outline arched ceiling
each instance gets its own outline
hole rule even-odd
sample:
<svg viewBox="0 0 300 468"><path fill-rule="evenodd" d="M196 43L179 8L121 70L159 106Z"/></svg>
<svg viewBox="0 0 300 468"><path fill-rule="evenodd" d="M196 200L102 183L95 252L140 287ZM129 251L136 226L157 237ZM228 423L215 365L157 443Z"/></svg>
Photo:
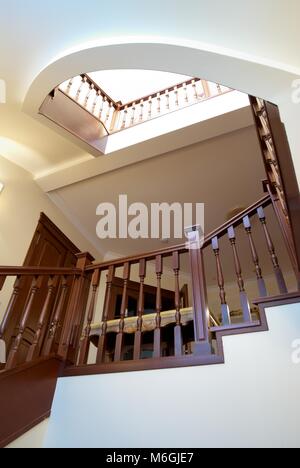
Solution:
<svg viewBox="0 0 300 468"><path fill-rule="evenodd" d="M300 151L300 141L298 127L300 108L291 101L291 85L300 74L299 35L298 20L300 16L300 5L298 0L271 0L244 2L239 0L217 1L189 0L184 2L175 0L144 2L134 0L105 3L94 0L88 2L57 0L38 2L34 0L12 0L2 6L0 20L0 78L7 82L7 105L0 105L0 136L0 153L9 158L10 143L23 146L28 157L25 162L20 154L18 163L35 174L37 170L28 160L37 160L38 170L51 170L54 166L73 164L74 160L87 160L90 156L74 144L23 114L21 110L26 94L28 98L25 108L32 116L41 103L39 99L60 81L83 71L90 71L108 68L108 63L116 62L122 68L147 68L191 75L199 75L246 92L252 92L279 104L288 132L294 156L295 165L300 179L300 166L297 156Z"/></svg>

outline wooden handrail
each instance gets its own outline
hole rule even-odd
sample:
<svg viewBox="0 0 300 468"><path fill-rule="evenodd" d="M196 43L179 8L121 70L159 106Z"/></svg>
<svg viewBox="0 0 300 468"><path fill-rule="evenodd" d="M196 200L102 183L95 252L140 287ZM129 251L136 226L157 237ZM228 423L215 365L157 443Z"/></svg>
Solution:
<svg viewBox="0 0 300 468"><path fill-rule="evenodd" d="M86 79L88 83L93 85L95 90L100 92L108 101L112 103L115 109L121 111L125 109L126 107L130 107L134 105L134 104L138 105L143 101L150 99L154 99L159 94L164 94L166 91L171 92L177 89L181 89L184 85L188 86L194 82L196 83L203 80L199 78L192 78L187 81L181 82L169 88L165 88L140 98L124 103L120 102L122 101L117 102L108 95L88 74L81 74L80 76Z"/></svg>
<svg viewBox="0 0 300 468"><path fill-rule="evenodd" d="M60 268L38 267L39 266L31 267L20 267L2 266L0 269L0 276L69 276L80 275L82 272L82 270L75 268Z"/></svg>
<svg viewBox="0 0 300 468"><path fill-rule="evenodd" d="M83 78L85 78L89 85L93 85L94 89L97 91L101 93L102 97L106 98L108 102L112 103L115 110L120 110L120 108L122 104L121 102L117 102L108 95L88 74L81 74L80 76Z"/></svg>
<svg viewBox="0 0 300 468"><path fill-rule="evenodd" d="M188 86L192 84L193 82L198 83L196 82L203 81L199 78L192 78L190 80L178 83L178 84L171 87L162 89L156 92L140 98L126 103L121 105L119 109L119 110L123 110L127 107L128 108L132 107L133 105L137 105L150 99L153 99L157 97L157 95L163 95L167 91L170 93L174 91L183 87L184 87L184 85Z"/></svg>
<svg viewBox="0 0 300 468"><path fill-rule="evenodd" d="M218 84L216 94L210 92L210 86L208 81L198 78L191 78L187 80L136 99L126 103L117 102L113 99L87 74L83 73L69 80L66 90L64 86L67 82L58 85L50 94L51 102L55 99L57 91L61 93L91 115L102 124L107 134L109 135L160 116L182 109L186 107L227 93L231 91L228 87L226 91ZM77 90L76 97L70 94L73 84L75 78L80 78L80 83L76 84ZM85 84L89 89L84 91L85 98L83 103L79 98L84 89ZM175 94L175 104L170 105L171 96ZM106 103L109 108L105 110L105 117L103 120L103 107ZM201 91L197 89L198 82L202 84ZM191 87L193 88L193 97L189 96ZM184 105L181 101L183 97L179 94L183 91ZM155 109L152 108L155 101L156 103ZM148 109L144 112L145 104ZM100 109L96 108L100 102ZM93 105L88 107L88 103Z"/></svg>
<svg viewBox="0 0 300 468"><path fill-rule="evenodd" d="M242 223L245 216L250 216L256 212L258 208L262 207L264 208L272 204L272 200L269 194L267 194L259 200L249 207L234 217L223 224L223 225L216 229L206 236L203 244L203 248L207 246L212 240L216 236L220 237L226 233L229 227L236 227Z"/></svg>
<svg viewBox="0 0 300 468"><path fill-rule="evenodd" d="M162 255L164 257L172 255L174 251L183 253L188 251L187 242L164 248L136 255L126 257L122 257L114 260L93 264L87 267L87 271L97 269L104 270L111 266L121 266L128 261L132 264L138 263L141 260L145 259L150 260L154 260L158 255ZM222 225L218 228L214 230L205 237L203 245L203 248L209 244L214 237L224 235L228 228L232 226L235 227L242 223L245 216L253 214L260 207L265 207L272 204L271 196L267 194L248 208Z"/></svg>

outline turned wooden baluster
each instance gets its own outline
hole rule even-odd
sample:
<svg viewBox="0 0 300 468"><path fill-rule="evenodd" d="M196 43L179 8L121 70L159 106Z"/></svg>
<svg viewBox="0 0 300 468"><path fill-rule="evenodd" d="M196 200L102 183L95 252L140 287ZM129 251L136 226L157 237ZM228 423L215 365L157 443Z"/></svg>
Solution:
<svg viewBox="0 0 300 468"><path fill-rule="evenodd" d="M73 78L69 80L68 85L66 91L67 94L69 94L71 90L74 80L74 78Z"/></svg>
<svg viewBox="0 0 300 468"><path fill-rule="evenodd" d="M89 84L89 88L85 99L84 106L87 107L88 103L89 100L91 95L94 90L94 84Z"/></svg>
<svg viewBox="0 0 300 468"><path fill-rule="evenodd" d="M197 100L198 100L198 96L197 85L195 79L194 81L193 79L192 84L194 95L194 99Z"/></svg>
<svg viewBox="0 0 300 468"><path fill-rule="evenodd" d="M13 292L8 305L5 312L0 328L0 338L1 340L4 336L6 329L11 313L14 308L20 292L21 277L19 275L14 283L14 287ZM2 288L4 284L4 282L3 281ZM1 277L4 278L6 277Z"/></svg>
<svg viewBox="0 0 300 468"><path fill-rule="evenodd" d="M169 110L170 110L170 94L168 89L167 89L165 94L166 100L166 109Z"/></svg>
<svg viewBox="0 0 300 468"><path fill-rule="evenodd" d="M18 328L18 332L11 349L8 358L6 365L6 370L14 368L17 364L18 353L23 337L25 330L26 324L31 312L35 297L41 285L42 277L37 276L33 279L30 292L29 297L25 306Z"/></svg>
<svg viewBox="0 0 300 468"><path fill-rule="evenodd" d="M153 105L152 97L150 97L148 101L148 119L151 119L152 117L152 103Z"/></svg>
<svg viewBox="0 0 300 468"><path fill-rule="evenodd" d="M139 122L142 122L144 118L144 100L141 100L140 107Z"/></svg>
<svg viewBox="0 0 300 468"><path fill-rule="evenodd" d="M120 314L121 316L119 324L119 332L116 338L114 361L117 362L121 361L124 341L124 332L126 313L128 299L127 294L128 286L128 282L130 278L130 263L128 262L124 264L123 278L124 282L123 287L121 310Z"/></svg>
<svg viewBox="0 0 300 468"><path fill-rule="evenodd" d="M180 289L179 280L180 264L180 260L179 251L173 253L173 268L175 276L175 302L176 316L175 314L176 324L174 330L174 344L175 356L181 356L183 349L182 329L181 316L181 304Z"/></svg>
<svg viewBox="0 0 300 468"><path fill-rule="evenodd" d="M206 80L201 80L202 85L204 94L203 98L209 98L211 96L211 92L209 84Z"/></svg>
<svg viewBox="0 0 300 468"><path fill-rule="evenodd" d="M201 228L188 228L186 230L189 246L193 298L194 320L194 335L195 341L192 346L193 346L193 355L206 355L212 353L211 338L209 331L209 312L207 296L207 290L205 273L204 262L203 249L201 248L202 244L203 233Z"/></svg>
<svg viewBox="0 0 300 468"><path fill-rule="evenodd" d="M220 255L219 242L218 237L212 238L212 246L216 259L217 277L219 289L220 291L221 307L222 325L231 325L231 320L230 313L226 298L225 285L223 270L221 262Z"/></svg>
<svg viewBox="0 0 300 468"><path fill-rule="evenodd" d="M125 109L124 109L122 122L121 129L124 129L126 127L128 112L128 106L125 106Z"/></svg>
<svg viewBox="0 0 300 468"><path fill-rule="evenodd" d="M82 76L82 79L77 91L75 98L76 101L79 101L80 96L84 86L87 80L88 79L84 76Z"/></svg>
<svg viewBox="0 0 300 468"><path fill-rule="evenodd" d="M228 234L230 242L232 247L234 259L235 268L237 279L237 281L240 293L240 299L242 307L243 315L244 322L251 322L252 320L250 307L247 295L245 289L244 281L243 279L241 266L237 249L236 242L236 237L235 232L233 226L228 229Z"/></svg>
<svg viewBox="0 0 300 468"><path fill-rule="evenodd" d="M134 360L139 360L141 356L142 336L143 317L144 311L144 285L146 274L146 259L141 259L139 267L140 287L139 294L138 309L137 330L135 334L134 345Z"/></svg>
<svg viewBox="0 0 300 468"><path fill-rule="evenodd" d="M25 361L30 362L39 355L41 345L40 341L43 328L44 327L46 318L47 318L53 294L54 293L57 281L57 278L53 277L50 277L48 283L48 288L47 295L39 320L37 328L32 345L31 345Z"/></svg>
<svg viewBox="0 0 300 468"><path fill-rule="evenodd" d="M48 356L51 353L56 334L59 323L61 316L64 307L68 289L67 277L63 277L62 281L59 301L55 311L53 319L49 329L46 342L42 353L44 356Z"/></svg>
<svg viewBox="0 0 300 468"><path fill-rule="evenodd" d="M179 105L179 94L177 86L176 85L174 89L175 99L175 106L178 107Z"/></svg>
<svg viewBox="0 0 300 468"><path fill-rule="evenodd" d="M110 266L108 271L106 291L104 307L102 321L102 325L101 334L99 338L98 349L96 363L99 364L103 363L105 359L107 326L108 317L111 298L112 289L112 285L115 273L115 266Z"/></svg>
<svg viewBox="0 0 300 468"><path fill-rule="evenodd" d="M104 109L104 105L106 102L106 97L103 98L103 96L101 96L101 100L102 98L99 110L99 120L102 120L102 117Z"/></svg>
<svg viewBox="0 0 300 468"><path fill-rule="evenodd" d="M96 300L100 281L101 273L99 269L96 269L93 274L92 281L92 293L88 313L87 320L87 324L84 330L84 333L82 338L80 347L79 360L78 364L81 365L86 364L88 359L89 344L89 340L92 322L93 322L95 312Z"/></svg>
<svg viewBox="0 0 300 468"><path fill-rule="evenodd" d="M113 105L111 101L108 105L105 121L106 125L109 121L111 116L111 111L112 113Z"/></svg>
<svg viewBox="0 0 300 468"><path fill-rule="evenodd" d="M92 113L95 114L96 110L96 105L97 107L98 100L101 95L101 93L98 89L98 91L95 91L95 95L92 107Z"/></svg>
<svg viewBox="0 0 300 468"><path fill-rule="evenodd" d="M136 105L134 102L131 110L131 117L130 124L131 126L134 125L135 121L135 115L136 109L135 105Z"/></svg>
<svg viewBox="0 0 300 468"><path fill-rule="evenodd" d="M154 331L154 345L153 358L161 358L161 318L162 304L161 283L161 279L163 271L163 263L162 256L158 255L156 258L156 269L157 283L156 306L156 327Z"/></svg>
<svg viewBox="0 0 300 468"><path fill-rule="evenodd" d="M161 112L161 94L159 93L157 93L157 113L160 114Z"/></svg>
<svg viewBox="0 0 300 468"><path fill-rule="evenodd" d="M275 250L275 248L270 234L266 222L266 218L265 213L262 207L257 210L257 212L262 225L267 245L271 258L279 290L280 294L287 294L288 290L279 263Z"/></svg>
<svg viewBox="0 0 300 468"><path fill-rule="evenodd" d="M183 85L184 96L184 100L186 104L187 103L189 102L188 91L187 85L185 82Z"/></svg>
<svg viewBox="0 0 300 468"><path fill-rule="evenodd" d="M262 274L262 269L261 269L258 255L257 251L252 234L252 230L251 223L249 216L246 216L243 220L243 222L246 232L248 236L251 253L256 273L258 286L260 297L266 297L267 295L267 291L265 281Z"/></svg>

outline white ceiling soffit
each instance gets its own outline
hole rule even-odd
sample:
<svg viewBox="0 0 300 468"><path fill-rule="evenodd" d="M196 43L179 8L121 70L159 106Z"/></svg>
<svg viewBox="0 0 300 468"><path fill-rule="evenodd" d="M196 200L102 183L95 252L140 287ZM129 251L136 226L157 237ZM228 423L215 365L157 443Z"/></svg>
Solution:
<svg viewBox="0 0 300 468"><path fill-rule="evenodd" d="M45 121L38 114L39 108L45 97L53 89L59 84L74 76L84 72L99 70L99 63L102 70L125 69L147 69L200 77L249 94L255 95L278 104L287 129L291 144L296 170L300 181L300 164L296 156L300 150L300 140L297 129L294 124L295 118L300 112L300 107L291 104L291 85L293 81L299 78L299 71L297 67L288 66L273 60L264 59L227 49L190 40L143 37L126 37L122 39L105 39L77 47L73 49L60 54L58 58L40 72L31 85L26 97L23 108L26 113L39 120ZM65 138L71 138L65 134Z"/></svg>
<svg viewBox="0 0 300 468"><path fill-rule="evenodd" d="M185 147L248 127L253 125L253 120L250 108L249 106L193 125L174 132L157 137L112 153L108 155L91 159L43 176L35 179L36 181L45 192L50 192L69 185L134 164L159 156L166 153Z"/></svg>

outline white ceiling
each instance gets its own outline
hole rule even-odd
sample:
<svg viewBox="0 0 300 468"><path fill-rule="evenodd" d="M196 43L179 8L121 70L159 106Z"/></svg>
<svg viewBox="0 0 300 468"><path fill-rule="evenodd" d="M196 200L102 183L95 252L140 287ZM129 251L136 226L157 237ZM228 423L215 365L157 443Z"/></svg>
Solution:
<svg viewBox="0 0 300 468"><path fill-rule="evenodd" d="M192 77L176 74L157 71L145 70L107 70L89 73L89 76L116 102L120 101L125 104L149 95L174 86L185 81L187 81Z"/></svg>
<svg viewBox="0 0 300 468"><path fill-rule="evenodd" d="M273 89L274 100L278 95L274 89L284 83L279 69L296 73L300 70L299 31L298 23L300 4L298 0L271 0L244 2L237 0L220 1L190 0L185 1L173 0L142 2L136 0L108 2L91 1L86 5L79 1L57 0L38 2L34 0L12 0L1 5L0 26L0 79L5 80L7 87L7 105L0 105L0 154L16 162L33 174L51 170L62 165L71 165L76 161L86 160L90 158L88 153L50 129L25 116L21 111L26 92L39 73L54 60L66 54L67 50L78 48L85 44L97 41L116 42L116 38L131 41L145 37L154 42L177 42L196 41L199 48L245 59L249 59L258 64L273 66L273 79L265 83L265 89ZM197 64L209 74L211 63L207 61ZM240 75L241 82L248 75L250 83L254 79L245 72ZM219 63L224 73L230 73L230 68ZM166 70L171 58L170 54L164 61ZM180 59L180 68L185 69L185 61ZM85 68L82 62L82 72L94 71ZM190 64L187 53L186 66ZM279 74L276 79L276 66ZM263 82L262 77L258 84Z"/></svg>

